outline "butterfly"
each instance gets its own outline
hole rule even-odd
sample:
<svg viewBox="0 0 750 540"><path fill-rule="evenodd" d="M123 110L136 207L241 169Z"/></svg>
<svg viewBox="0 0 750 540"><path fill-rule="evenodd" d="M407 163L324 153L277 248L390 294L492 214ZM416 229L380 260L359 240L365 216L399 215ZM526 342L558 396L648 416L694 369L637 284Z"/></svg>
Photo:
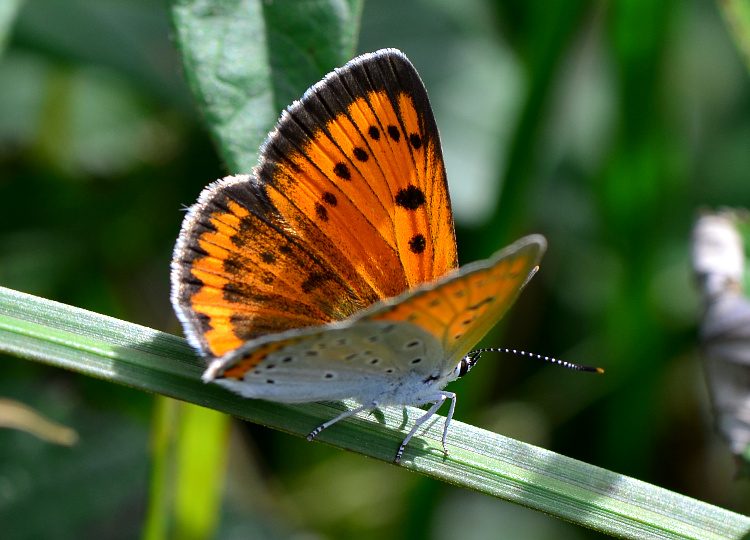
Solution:
<svg viewBox="0 0 750 540"><path fill-rule="evenodd" d="M284 111L261 149L259 161L252 174L226 177L209 185L185 216L175 249L171 269L171 300L190 344L209 362L202 380L216 383L245 397L287 403L354 399L359 405L311 431L308 440L341 419L378 407L432 405L409 431L395 455L398 463L415 432L447 401L451 402L442 433L443 451L457 396L443 387L472 369L479 355L469 352L506 312L536 270L547 243L541 235L526 236L488 259L458 268L453 219L439 134L425 88L414 66L400 50L385 49L358 57L327 75Z"/></svg>

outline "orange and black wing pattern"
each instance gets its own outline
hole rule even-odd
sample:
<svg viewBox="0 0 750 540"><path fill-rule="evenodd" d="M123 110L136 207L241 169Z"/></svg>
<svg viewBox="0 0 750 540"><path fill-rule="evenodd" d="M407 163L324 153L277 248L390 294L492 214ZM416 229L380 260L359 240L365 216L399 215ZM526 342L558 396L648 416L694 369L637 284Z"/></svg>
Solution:
<svg viewBox="0 0 750 540"><path fill-rule="evenodd" d="M358 57L318 82L284 112L261 150L260 162L252 174L225 178L208 186L185 218L172 262L172 301L192 344L206 355L220 356L261 335L344 319L381 299L391 297L422 283L430 282L457 267L453 220L439 135L424 85L408 59L399 51L388 49Z"/></svg>
<svg viewBox="0 0 750 540"><path fill-rule="evenodd" d="M406 322L421 327L440 341L443 354L443 369L449 369L475 347L480 340L502 317L512 305L524 287L536 272L547 245L544 237L540 235L529 235L494 254L490 259L467 264L456 273L433 284L428 284L414 291L405 293L400 298L384 302L382 307L373 306L369 313L363 314L363 319L375 321Z"/></svg>
<svg viewBox="0 0 750 540"><path fill-rule="evenodd" d="M338 358L345 345L358 344L359 352L373 349L377 343L354 332L357 327L368 328L362 332L373 332L367 323L387 323L377 331L388 332L389 341L397 343L406 334L424 346L426 335L434 336L439 347L426 357L420 357L420 368L431 366L431 370L442 375L452 372L456 365L503 316L535 273L546 247L546 240L540 235L530 235L499 251L488 260L478 261L461 267L459 271L431 283L427 283L405 292L397 297L383 300L337 325L329 327L329 343L320 349L315 349L321 342L318 336L324 334L318 329L296 330L255 341L217 361L209 372L208 380L227 378L243 380L251 370L260 376L261 387L265 379L264 370L255 371L269 356L280 351L288 358L293 358L295 346L301 343L316 355L311 359L301 357L288 365L290 370L310 360L326 365L325 359L335 358L340 364L339 371L349 369L364 357L371 358L367 353ZM406 370L413 369L411 356L416 350L408 347L391 352L392 356L381 357L376 366L364 365L357 368L364 374L376 375L383 367L401 364ZM302 380L308 377L308 392L323 380L300 369L297 375ZM420 338L415 326L425 331Z"/></svg>

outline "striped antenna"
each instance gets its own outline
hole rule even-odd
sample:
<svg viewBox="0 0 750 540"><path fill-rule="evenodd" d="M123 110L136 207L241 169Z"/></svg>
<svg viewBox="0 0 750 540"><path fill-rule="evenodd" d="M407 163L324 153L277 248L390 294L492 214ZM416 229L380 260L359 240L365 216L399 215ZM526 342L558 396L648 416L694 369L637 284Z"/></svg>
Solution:
<svg viewBox="0 0 750 540"><path fill-rule="evenodd" d="M600 373L604 373L604 368L576 364L555 358L534 353L529 353L525 351L505 348L484 348L471 351L467 356L470 358L472 365L478 360L480 355L485 352L498 352L533 357L543 361L555 364L566 368L580 371Z"/></svg>

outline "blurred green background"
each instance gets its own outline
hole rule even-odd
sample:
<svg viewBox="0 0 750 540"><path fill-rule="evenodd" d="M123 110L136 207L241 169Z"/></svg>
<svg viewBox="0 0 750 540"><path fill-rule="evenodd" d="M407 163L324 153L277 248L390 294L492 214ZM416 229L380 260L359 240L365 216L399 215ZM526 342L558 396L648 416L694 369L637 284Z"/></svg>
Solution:
<svg viewBox="0 0 750 540"><path fill-rule="evenodd" d="M733 480L734 466L727 448L711 430L710 409L694 339L700 303L689 276L689 233L696 210L702 206L750 206L750 78L715 2L633 0L617 2L490 0L375 1L365 3L357 52L397 46L407 54L425 80L443 140L462 263L484 257L524 233L543 232L551 244L540 271L498 331L483 344L519 348L606 368L603 377L575 373L521 358L486 355L473 373L450 387L459 394L458 419L742 513L750 511L750 484ZM191 100L172 42L166 5L148 0L30 0L20 5L0 65L0 285L175 333L181 332L169 304L168 265L185 207L193 203L203 186L226 173ZM234 428L219 538L322 538L594 538L600 535L526 509L417 476L389 465L249 424ZM4 538L134 538L140 536L149 502L149 436L155 398L148 394L5 356L0 364L0 397L16 399L77 430L81 440L73 447L54 446L19 431L0 430L0 532Z"/></svg>

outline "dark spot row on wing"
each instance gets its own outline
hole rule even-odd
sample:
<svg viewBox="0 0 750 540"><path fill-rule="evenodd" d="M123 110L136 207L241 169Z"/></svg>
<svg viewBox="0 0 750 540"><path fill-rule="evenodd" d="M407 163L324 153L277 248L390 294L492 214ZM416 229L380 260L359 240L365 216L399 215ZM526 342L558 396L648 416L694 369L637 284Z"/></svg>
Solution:
<svg viewBox="0 0 750 540"><path fill-rule="evenodd" d="M275 183L274 170L280 162L288 165L292 162L286 157L292 154L304 155L303 148L308 141L324 134L332 143L338 144L325 127L339 115L348 113L348 107L357 99L370 95L374 92L385 93L397 114L399 110L399 95L405 93L410 97L418 112L419 127L415 133L407 132L404 125L369 125L362 136L378 142L383 131L395 142L406 140L412 149L419 150L426 145L425 137L437 137L437 128L424 86L415 69L404 55L396 51L388 51L356 59L342 68L336 70L306 92L302 99L292 104L282 116L273 132L268 138L261 151L262 158L257 170L258 177L264 182ZM320 172L349 182L354 176L355 163L367 162L371 155L366 148L357 146L352 150L346 150L340 146L341 153L349 158L349 162L343 160L334 164L332 170ZM396 204L411 211L423 206L425 194L412 185L406 193L400 194ZM414 235L407 248L414 254L419 255L425 252L427 245L424 234ZM330 210L316 204L314 208L315 216L319 222L326 223L330 218ZM440 142L435 140L433 146L436 152L440 152Z"/></svg>
<svg viewBox="0 0 750 540"><path fill-rule="evenodd" d="M225 298L243 305L243 295L253 302L272 302L278 311L287 310L292 314L306 314L310 308L298 298L286 298L279 295L259 296L260 292L243 286L242 278L252 275L257 285L274 283L278 272L274 269L283 261L283 268L301 272L307 277L302 283L302 292L306 293L322 288L323 284L336 281L336 288L349 295L345 302L359 307L363 302L355 297L343 277L330 269L324 261L320 261L316 254L307 249L287 233L276 210L266 196L263 188L255 183L250 181L225 186L213 200L222 201L232 200L248 211L250 215L240 218L238 233L229 238L238 249L228 253L222 264L227 276L236 276L236 282L231 280L225 291ZM333 193L324 193L316 210L318 219L328 219L328 208L336 207L338 201ZM324 314L331 319L342 319L342 299L332 297L329 302L330 310ZM262 247L266 250L259 253L258 260L268 265L268 270L259 267L247 260L248 254ZM221 204L228 208L228 203ZM188 264L193 264L194 257Z"/></svg>
<svg viewBox="0 0 750 540"><path fill-rule="evenodd" d="M304 361L303 357L311 358L332 359L346 363L361 362L369 366L377 366L383 364L383 359L372 350L363 348L363 349L345 354L333 351L336 347L355 346L348 337L338 337L332 340L330 336L321 333L321 340L295 355L283 355L275 360L271 356L266 366L257 366L251 374L262 376L270 370L276 369L279 363L286 364L299 360ZM413 351L417 354L405 361L414 366L421 364L424 360L423 352L424 342L419 339L412 339L400 345L404 352ZM361 337L365 342L374 343L379 343L383 341L382 337L391 333L398 327L393 322L375 328L374 333ZM323 370L322 379L333 379L337 378L335 371ZM383 373L390 374L395 371L393 367L384 366Z"/></svg>

